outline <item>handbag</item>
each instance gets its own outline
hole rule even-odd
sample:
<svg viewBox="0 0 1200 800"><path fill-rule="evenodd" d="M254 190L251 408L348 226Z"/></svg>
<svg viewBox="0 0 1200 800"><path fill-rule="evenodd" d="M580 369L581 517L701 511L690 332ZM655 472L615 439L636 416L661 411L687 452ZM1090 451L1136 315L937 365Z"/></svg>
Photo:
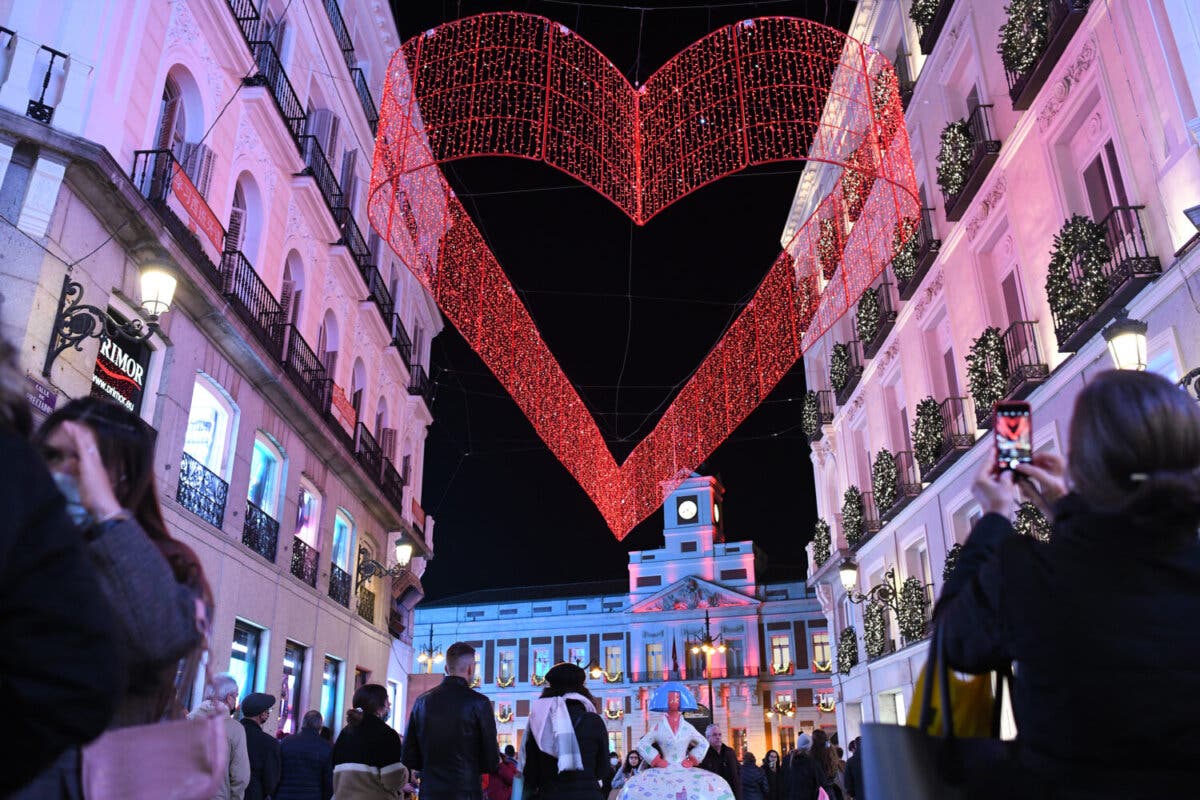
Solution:
<svg viewBox="0 0 1200 800"><path fill-rule="evenodd" d="M951 691L950 672L944 657L944 638L935 627L925 668L918 727L870 723L863 726L862 741L863 774L867 797L893 800L971 800L1017 796L1013 792L1015 743L999 739L1000 706L1004 684L1008 684L1011 692L1011 669L1001 670L989 722L990 736L957 736L954 729L959 715L952 705L957 696ZM940 736L932 725L934 719L933 686L936 681L942 702L939 706Z"/></svg>

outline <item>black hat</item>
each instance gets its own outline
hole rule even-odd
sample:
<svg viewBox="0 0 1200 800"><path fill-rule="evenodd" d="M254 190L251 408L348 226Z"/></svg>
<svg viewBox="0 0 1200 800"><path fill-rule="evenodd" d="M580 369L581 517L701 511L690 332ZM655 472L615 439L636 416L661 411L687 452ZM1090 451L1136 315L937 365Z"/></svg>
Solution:
<svg viewBox="0 0 1200 800"><path fill-rule="evenodd" d="M272 695L264 693L252 693L242 700L241 706L242 712L245 717L255 717L272 708L277 699Z"/></svg>
<svg viewBox="0 0 1200 800"><path fill-rule="evenodd" d="M558 689L574 689L584 687L587 675L584 669L574 663L562 662L554 666L546 673L545 678L551 687Z"/></svg>

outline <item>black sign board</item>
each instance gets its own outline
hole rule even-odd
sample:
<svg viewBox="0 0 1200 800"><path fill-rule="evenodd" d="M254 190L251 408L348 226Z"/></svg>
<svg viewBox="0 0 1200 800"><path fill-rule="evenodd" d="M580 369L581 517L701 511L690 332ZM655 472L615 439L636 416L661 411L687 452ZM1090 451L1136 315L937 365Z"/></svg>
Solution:
<svg viewBox="0 0 1200 800"><path fill-rule="evenodd" d="M139 415L143 394L146 374L152 350L145 342L139 342L119 333L114 337L102 338L92 377L91 396L115 400L134 413ZM110 308L109 313L118 325L124 324L125 320Z"/></svg>

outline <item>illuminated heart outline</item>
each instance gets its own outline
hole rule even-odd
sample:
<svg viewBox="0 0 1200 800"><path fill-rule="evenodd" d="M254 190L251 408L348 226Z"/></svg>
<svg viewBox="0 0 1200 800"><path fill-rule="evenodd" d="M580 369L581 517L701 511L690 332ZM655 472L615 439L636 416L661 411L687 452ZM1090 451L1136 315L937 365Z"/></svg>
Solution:
<svg viewBox="0 0 1200 800"><path fill-rule="evenodd" d="M890 263L895 247L910 235L920 206L894 70L882 55L839 32L806 20L777 17L749 20L719 29L675 55L636 91L599 51L563 26L536 15L494 12L447 23L405 43L388 66L372 174L369 213L372 225L431 293L442 310L509 392L540 436L587 493L619 540L648 515L753 411L812 342L832 325ZM749 166L783 160L815 160L843 166L843 177L801 225L789 225L790 236L753 297L699 366L651 432L618 466L591 415L545 343L507 276L441 173L440 164L479 155L508 155L543 161L598 190L640 225L689 192ZM838 264L830 282L823 281L818 262Z"/></svg>

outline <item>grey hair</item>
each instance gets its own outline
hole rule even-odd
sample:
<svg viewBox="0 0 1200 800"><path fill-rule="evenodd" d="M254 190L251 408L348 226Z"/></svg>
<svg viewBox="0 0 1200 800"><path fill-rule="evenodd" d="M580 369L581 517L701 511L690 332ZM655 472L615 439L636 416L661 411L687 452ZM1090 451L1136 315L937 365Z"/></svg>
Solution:
<svg viewBox="0 0 1200 800"><path fill-rule="evenodd" d="M310 710L304 714L302 721L302 728L314 730L319 732L324 723L323 716L320 711L314 710Z"/></svg>
<svg viewBox="0 0 1200 800"><path fill-rule="evenodd" d="M714 723L712 723L706 727L705 733L706 737L711 731L716 730L720 733L721 729L720 726Z"/></svg>
<svg viewBox="0 0 1200 800"><path fill-rule="evenodd" d="M224 672L214 675L207 698L222 700L229 695L239 695L239 686L235 677L228 672Z"/></svg>

